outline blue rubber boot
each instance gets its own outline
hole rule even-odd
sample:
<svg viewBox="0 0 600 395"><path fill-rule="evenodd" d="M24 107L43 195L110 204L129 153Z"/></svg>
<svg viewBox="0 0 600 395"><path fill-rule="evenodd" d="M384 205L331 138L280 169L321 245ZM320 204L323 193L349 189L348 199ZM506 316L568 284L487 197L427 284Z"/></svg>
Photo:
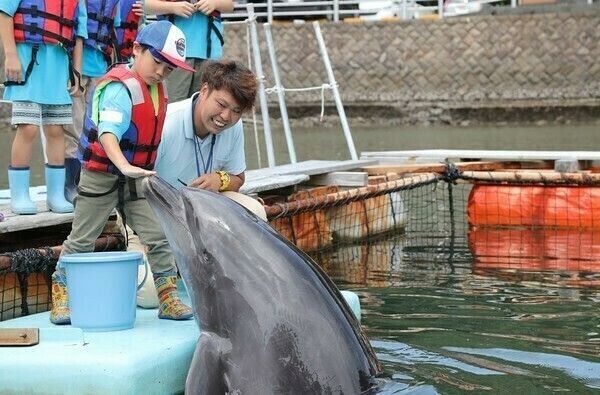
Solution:
<svg viewBox="0 0 600 395"><path fill-rule="evenodd" d="M46 164L45 172L47 191L47 203L48 209L56 213L69 213L74 211L74 206L65 199L64 191L65 181L65 166L59 166Z"/></svg>
<svg viewBox="0 0 600 395"><path fill-rule="evenodd" d="M10 167L8 169L9 186L11 198L11 210L17 214L37 214L37 206L31 199L29 194L30 176L30 171L29 167L20 167L16 168Z"/></svg>
<svg viewBox="0 0 600 395"><path fill-rule="evenodd" d="M74 199L78 192L77 189L79 180L80 172L81 167L79 159L75 158L65 158L65 183L64 192L66 200L73 204Z"/></svg>

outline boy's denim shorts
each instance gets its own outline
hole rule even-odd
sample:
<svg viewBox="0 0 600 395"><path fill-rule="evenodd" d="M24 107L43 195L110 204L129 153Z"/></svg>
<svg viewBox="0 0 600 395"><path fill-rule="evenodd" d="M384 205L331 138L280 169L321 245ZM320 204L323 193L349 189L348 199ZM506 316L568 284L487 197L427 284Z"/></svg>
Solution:
<svg viewBox="0 0 600 395"><path fill-rule="evenodd" d="M11 122L13 125L28 124L40 126L43 125L63 125L72 124L72 104L60 105L40 104L32 102L18 101L14 101L12 104L12 115Z"/></svg>

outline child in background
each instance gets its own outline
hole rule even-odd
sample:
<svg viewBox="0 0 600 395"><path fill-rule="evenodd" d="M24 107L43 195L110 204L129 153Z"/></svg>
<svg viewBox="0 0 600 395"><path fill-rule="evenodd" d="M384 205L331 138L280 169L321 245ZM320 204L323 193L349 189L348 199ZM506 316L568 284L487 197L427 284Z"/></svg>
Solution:
<svg viewBox="0 0 600 395"><path fill-rule="evenodd" d="M115 60L118 62L126 62L132 56L133 44L137 35L137 33L144 15L143 6L142 2L138 0L120 0L120 8L121 24L115 25L116 39L116 55Z"/></svg>
<svg viewBox="0 0 600 395"><path fill-rule="evenodd" d="M33 144L42 125L47 142L46 147L47 162L45 169L48 208L55 212L64 213L73 211L73 205L65 200L64 192L65 174L64 160L65 156L65 142L63 126L72 124L72 113L71 96L76 97L81 95L79 75L81 68L82 40L87 38L86 23L86 6L84 0L64 0L60 3L40 0L0 0L0 33L5 55L5 86L4 99L12 102L12 124L18 127L12 147L10 165L8 172L12 211L18 214L35 214L38 208L29 195L30 179L30 164Z"/></svg>
<svg viewBox="0 0 600 395"><path fill-rule="evenodd" d="M148 203L141 194L143 177L155 174L153 169L167 108L167 97L163 81L173 69L179 67L189 71L193 71L185 62L186 39L182 32L168 21L153 22L141 29L133 46L133 62L129 65L117 65L98 81L87 107L80 147L80 156L82 160L81 176L72 230L62 247L62 254L91 252L112 211L117 208L123 219L139 236L142 242L148 249L147 257L154 276L154 281L160 302L158 314L159 318L179 320L192 318L192 310L182 303L177 294L175 262L165 236ZM70 324L70 315L64 268L59 266L52 277L52 308L49 320L56 324Z"/></svg>
<svg viewBox="0 0 600 395"><path fill-rule="evenodd" d="M72 202L77 193L77 187L80 170L80 163L77 157L79 139L83 126L83 119L87 102L89 98L88 94L94 87L99 77L103 76L113 62L114 43L115 39L114 26L120 24L119 0L86 0L88 16L87 21L87 28L88 36L83 45L81 86L83 87L83 95L73 98L73 124L66 128L65 153L66 183L64 187L64 193L68 201Z"/></svg>
<svg viewBox="0 0 600 395"><path fill-rule="evenodd" d="M218 59L222 57L223 35L223 27L221 19L221 12L233 11L233 0L193 0L185 1L163 0L145 0L145 11L152 14L156 14L160 19L167 19L183 31L188 40L188 48L186 56L186 63L196 71L192 74L186 73L176 70L172 73L167 82L170 103L186 99L199 90L201 74L200 66L203 61L209 59Z"/></svg>

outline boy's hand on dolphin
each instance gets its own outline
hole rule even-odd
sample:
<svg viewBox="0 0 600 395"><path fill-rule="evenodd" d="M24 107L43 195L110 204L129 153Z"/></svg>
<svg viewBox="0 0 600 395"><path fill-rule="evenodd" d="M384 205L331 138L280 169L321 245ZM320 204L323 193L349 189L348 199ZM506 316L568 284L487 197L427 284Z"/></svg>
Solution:
<svg viewBox="0 0 600 395"><path fill-rule="evenodd" d="M210 15L212 13L216 10L216 0L199 0L198 2L194 4L194 6L196 10L201 12L206 15Z"/></svg>
<svg viewBox="0 0 600 395"><path fill-rule="evenodd" d="M157 174L155 173L157 172L148 170L128 164L119 170L126 176L132 178L137 178L154 175Z"/></svg>
<svg viewBox="0 0 600 395"><path fill-rule="evenodd" d="M209 173L201 176L192 181L189 186L212 191L213 192L218 192L221 185L221 180L220 176L216 173Z"/></svg>

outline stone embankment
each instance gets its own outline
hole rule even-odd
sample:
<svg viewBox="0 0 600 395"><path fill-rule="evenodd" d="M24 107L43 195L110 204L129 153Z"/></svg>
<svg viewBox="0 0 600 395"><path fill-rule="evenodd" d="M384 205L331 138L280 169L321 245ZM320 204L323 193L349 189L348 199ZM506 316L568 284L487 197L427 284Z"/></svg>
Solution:
<svg viewBox="0 0 600 395"><path fill-rule="evenodd" d="M588 6L520 7L514 10L504 8L493 13L451 18L432 22L418 20L356 24L323 24L322 29L347 114L351 119L381 122L418 124L437 123L455 124L476 123L551 123L590 122L600 118L600 5ZM327 81L311 24L295 25L285 24L272 27L282 80L285 87L317 86ZM320 92L287 93L286 100L291 117L318 119L321 103ZM246 30L244 26L227 26L225 56L247 60ZM262 42L261 49L267 86L273 86L267 50ZM275 94L269 96L273 116L279 116ZM328 94L327 113L335 114L332 95ZM259 28L260 39L265 36Z"/></svg>
<svg viewBox="0 0 600 395"><path fill-rule="evenodd" d="M354 122L388 124L504 124L598 122L600 116L600 5L521 8L504 8L484 14L450 18L437 21L412 21L352 24L348 23L323 23L322 30L348 117ZM327 80L311 24L287 24L275 24L272 28L283 84L287 87L319 86ZM286 100L290 116L297 122L308 124L317 122L321 111L321 91L287 93ZM246 62L248 58L245 25L228 25L226 29L225 56ZM267 88L274 85L262 28L258 28ZM331 92L326 94L326 122L334 122L336 112ZM269 99L271 117L278 118L279 112L275 94L270 94ZM8 106L0 107L0 116L6 116Z"/></svg>

